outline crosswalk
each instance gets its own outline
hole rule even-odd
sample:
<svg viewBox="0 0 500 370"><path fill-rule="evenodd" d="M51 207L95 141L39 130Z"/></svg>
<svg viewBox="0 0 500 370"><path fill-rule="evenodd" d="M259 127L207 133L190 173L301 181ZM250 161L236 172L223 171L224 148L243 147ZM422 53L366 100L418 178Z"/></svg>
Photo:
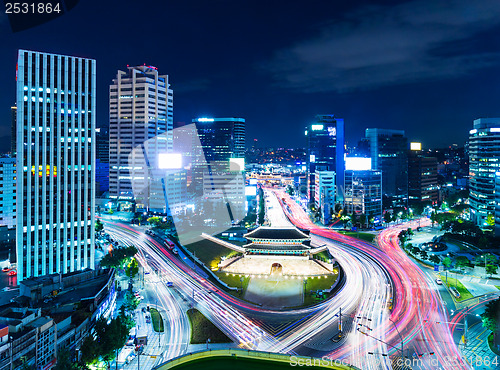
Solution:
<svg viewBox="0 0 500 370"><path fill-rule="evenodd" d="M492 332L482 326L480 322L471 326L468 331L469 342L473 339L473 345L468 345L462 349L462 353L470 365L476 370L493 370L500 369L500 356L495 355L490 349L488 343L488 336Z"/></svg>

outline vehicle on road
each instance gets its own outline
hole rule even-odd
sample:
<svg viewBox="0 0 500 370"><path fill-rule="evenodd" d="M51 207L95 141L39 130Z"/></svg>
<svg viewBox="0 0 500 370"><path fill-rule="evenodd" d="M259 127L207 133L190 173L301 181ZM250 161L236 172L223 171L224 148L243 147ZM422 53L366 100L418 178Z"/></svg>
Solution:
<svg viewBox="0 0 500 370"><path fill-rule="evenodd" d="M171 282L167 282L166 285L168 287L173 287L173 283Z"/></svg>
<svg viewBox="0 0 500 370"><path fill-rule="evenodd" d="M434 281L436 281L436 284L440 285L444 284L443 283L441 279L438 278Z"/></svg>
<svg viewBox="0 0 500 370"><path fill-rule="evenodd" d="M171 251L175 254L178 254L178 252L176 248L175 248Z"/></svg>

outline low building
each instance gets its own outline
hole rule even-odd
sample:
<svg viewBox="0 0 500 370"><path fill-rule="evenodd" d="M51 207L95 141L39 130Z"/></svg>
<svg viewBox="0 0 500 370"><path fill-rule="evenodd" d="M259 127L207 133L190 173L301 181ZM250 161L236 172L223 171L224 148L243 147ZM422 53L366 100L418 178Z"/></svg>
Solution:
<svg viewBox="0 0 500 370"><path fill-rule="evenodd" d="M321 222L325 224L329 223L331 219L332 209L333 211L335 206L336 186L336 176L334 171L316 171L315 175L314 198L315 207L320 210L321 218Z"/></svg>
<svg viewBox="0 0 500 370"><path fill-rule="evenodd" d="M496 236L500 236L500 171L495 173L495 201L496 199L495 206L495 234Z"/></svg>
<svg viewBox="0 0 500 370"><path fill-rule="evenodd" d="M7 343L4 335L0 343L0 369L20 369L24 364L35 367L38 369L48 369L56 363L57 349L57 329L53 319L46 316L42 316L42 312L40 308L32 309L25 307L18 307L14 304L10 304L0 308L0 324L4 326L0 330L0 334L3 334L7 331L9 349L7 350L5 346Z"/></svg>

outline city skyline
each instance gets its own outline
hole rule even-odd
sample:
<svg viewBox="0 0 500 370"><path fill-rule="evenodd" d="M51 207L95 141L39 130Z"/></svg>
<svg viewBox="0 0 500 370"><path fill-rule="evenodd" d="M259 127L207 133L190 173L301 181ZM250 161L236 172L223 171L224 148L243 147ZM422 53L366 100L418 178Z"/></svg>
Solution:
<svg viewBox="0 0 500 370"><path fill-rule="evenodd" d="M100 369L153 370L243 367L283 370L295 365L341 369L500 369L500 110L495 99L500 73L500 4L490 0L405 0L357 0L344 4L314 0L306 4L295 1L241 2L194 0L137 4L127 0L118 7L92 0L41 0L36 3L5 3L5 15L0 13L0 34L10 28L0 65L0 175L0 370Z"/></svg>
<svg viewBox="0 0 500 370"><path fill-rule="evenodd" d="M459 0L448 6L443 2L436 2L428 9L423 1L380 1L371 5L361 1L340 5L326 5L316 1L303 8L298 2L246 5L237 5L224 2L208 5L204 2L168 5L146 16L141 9L131 13L128 6L115 7L110 4L100 4L83 1L64 16L37 27L35 41L33 29L12 34L4 14L0 20L0 33L5 34L4 57L0 62L3 71L11 70L18 48L89 57L97 60L97 127L109 124L106 91L117 70L129 65L154 65L171 76L171 84L176 96L174 121L188 123L195 117L245 117L248 125L247 143L255 138L264 146L303 147L305 142L301 134L303 127L311 123L316 114L333 114L346 120L346 144L354 147L366 128L404 129L410 140L423 142L425 147L446 147L454 143L462 146L467 138L467 131L473 119L500 115L494 97L497 90L500 46L494 37L499 25L500 4L489 0L478 1L471 5ZM15 81L12 74L5 73L0 78L3 88L0 94L0 127L7 128ZM141 33L128 32L124 39L122 25L133 20L138 30L142 24L151 30L145 38ZM161 14L169 13L172 30L162 30ZM91 29L84 24L89 17L96 21ZM395 22L391 17L400 17L404 22ZM445 135L451 127L458 128ZM57 29L66 29L63 35ZM69 42L77 37L78 43ZM225 32L235 28L238 32Z"/></svg>

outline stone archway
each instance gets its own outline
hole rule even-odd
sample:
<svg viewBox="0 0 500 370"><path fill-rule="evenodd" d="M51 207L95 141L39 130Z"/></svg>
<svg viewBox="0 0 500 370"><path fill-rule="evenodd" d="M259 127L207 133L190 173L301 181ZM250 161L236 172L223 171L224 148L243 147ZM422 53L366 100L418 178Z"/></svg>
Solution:
<svg viewBox="0 0 500 370"><path fill-rule="evenodd" d="M270 275L282 275L282 270L283 268L281 264L279 263L273 263L271 267Z"/></svg>

